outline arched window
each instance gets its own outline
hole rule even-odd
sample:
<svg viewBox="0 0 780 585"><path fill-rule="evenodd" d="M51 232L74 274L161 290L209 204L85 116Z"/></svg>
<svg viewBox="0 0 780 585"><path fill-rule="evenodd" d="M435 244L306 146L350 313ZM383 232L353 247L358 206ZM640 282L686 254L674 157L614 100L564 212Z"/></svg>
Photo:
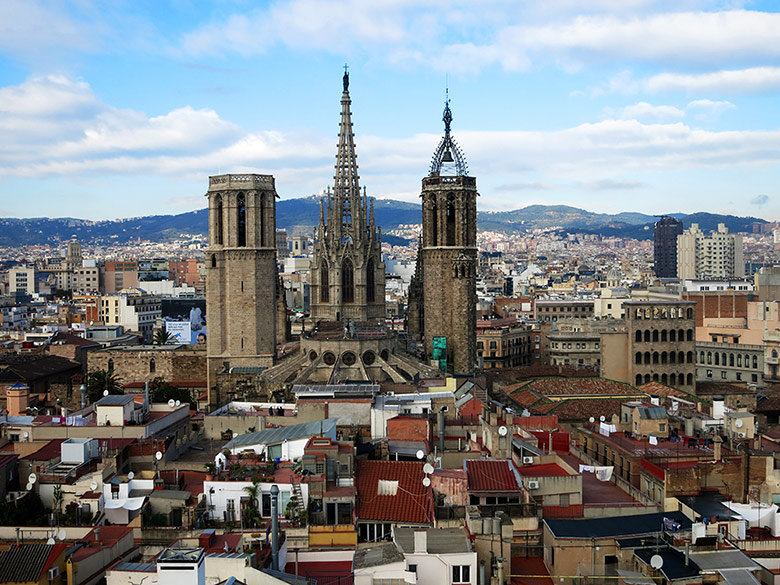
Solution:
<svg viewBox="0 0 780 585"><path fill-rule="evenodd" d="M375 268L373 258L370 258L367 264L366 273L366 300L369 304L375 302L376 291L375 290Z"/></svg>
<svg viewBox="0 0 780 585"><path fill-rule="evenodd" d="M674 386L676 385L677 378L675 373L671 373L669 376L669 385Z"/></svg>
<svg viewBox="0 0 780 585"><path fill-rule="evenodd" d="M692 319L693 317L693 309L689 308L686 311L686 318L688 319Z"/></svg>
<svg viewBox="0 0 780 585"><path fill-rule="evenodd" d="M635 380L635 385L639 386L640 385L642 384L642 376L641 374L637 374Z"/></svg>
<svg viewBox="0 0 780 585"><path fill-rule="evenodd" d="M113 372L114 368L114 363L113 359L109 359L108 362L108 367L107 365L108 372Z"/></svg>
<svg viewBox="0 0 780 585"><path fill-rule="evenodd" d="M438 237L438 224L439 220L437 206L435 200L432 201L430 216L431 228L431 241L423 243L428 246L439 246Z"/></svg>
<svg viewBox="0 0 780 585"><path fill-rule="evenodd" d="M323 262L320 268L320 302L324 303L329 301L329 271L327 263Z"/></svg>
<svg viewBox="0 0 780 585"><path fill-rule="evenodd" d="M771 354L773 358L777 358L778 357L778 353L776 349L773 349Z"/></svg>
<svg viewBox="0 0 780 585"><path fill-rule="evenodd" d="M678 332L678 342L681 342L685 340L685 333L683 329L680 329Z"/></svg>
<svg viewBox="0 0 780 585"><path fill-rule="evenodd" d="M352 303L355 301L354 292L354 269L352 261L347 257L342 264L342 302L348 303Z"/></svg>
<svg viewBox="0 0 780 585"><path fill-rule="evenodd" d="M154 358L151 358L149 362L149 371L150 373L154 373L156 370L156 363Z"/></svg>
<svg viewBox="0 0 780 585"><path fill-rule="evenodd" d="M653 330L652 335L652 341L654 342L658 342L659 340L659 334L658 330Z"/></svg>
<svg viewBox="0 0 780 585"><path fill-rule="evenodd" d="M657 352L653 352L652 356L652 360L653 364L658 364L659 362L659 353Z"/></svg>
<svg viewBox="0 0 780 585"><path fill-rule="evenodd" d="M672 342L676 342L676 330L673 329L669 331L669 341Z"/></svg>
<svg viewBox="0 0 780 585"><path fill-rule="evenodd" d="M237 244L240 248L246 246L246 205L244 193L239 193L237 200Z"/></svg>
<svg viewBox="0 0 780 585"><path fill-rule="evenodd" d="M750 356L749 354L745 354L744 358L744 364L745 368L751 367L750 366Z"/></svg>
<svg viewBox="0 0 780 585"><path fill-rule="evenodd" d="M644 382L647 383L649 383L651 380L650 374L645 374L644 378Z"/></svg>
<svg viewBox="0 0 780 585"><path fill-rule="evenodd" d="M263 200L263 195L259 193L256 197L255 202L256 207L259 207L259 243L261 247L268 246L267 239L265 235L265 216L263 206L262 204Z"/></svg>
<svg viewBox="0 0 780 585"><path fill-rule="evenodd" d="M667 330L662 330L661 333L661 342L666 342L667 340Z"/></svg>
<svg viewBox="0 0 780 585"><path fill-rule="evenodd" d="M675 351L671 351L670 353L669 351L669 363L674 364L676 363L676 355L677 355Z"/></svg>
<svg viewBox="0 0 780 585"><path fill-rule="evenodd" d="M708 365L712 365L712 352L707 352L707 363Z"/></svg>
<svg viewBox="0 0 780 585"><path fill-rule="evenodd" d="M718 352L715 352L714 355L714 365L720 365L720 356Z"/></svg>
<svg viewBox="0 0 780 585"><path fill-rule="evenodd" d="M694 352L690 351L688 351L687 354L687 363L693 363L694 359ZM680 352L681 356L682 358L682 352Z"/></svg>
<svg viewBox="0 0 780 585"><path fill-rule="evenodd" d="M667 352L663 351L665 352L661 352L661 362L662 364L666 364L667 362Z"/></svg>
<svg viewBox="0 0 780 585"><path fill-rule="evenodd" d="M650 332L649 330L645 330L644 333L644 341L646 342L650 342Z"/></svg>
<svg viewBox="0 0 780 585"><path fill-rule="evenodd" d="M757 357L758 356L754 355L752 357L752 367L753 369L757 369L758 367L758 362Z"/></svg>
<svg viewBox="0 0 780 585"><path fill-rule="evenodd" d="M687 385L693 385L693 375L689 373L688 375L687 373Z"/></svg>
<svg viewBox="0 0 780 585"><path fill-rule="evenodd" d="M637 330L635 334L635 342L641 342L642 340L642 332L639 330Z"/></svg>
<svg viewBox="0 0 780 585"><path fill-rule="evenodd" d="M650 364L651 362L651 356L650 352L645 352L644 355L644 363L646 364Z"/></svg>
<svg viewBox="0 0 780 585"><path fill-rule="evenodd" d="M665 385L668 383L667 375L666 373L662 373L661 378L661 383Z"/></svg>
<svg viewBox="0 0 780 585"><path fill-rule="evenodd" d="M446 215L446 246L455 246L456 222L456 212L453 197L449 196L447 200Z"/></svg>
<svg viewBox="0 0 780 585"><path fill-rule="evenodd" d="M635 356L635 363L637 364L641 364L642 362L642 356L641 352L637 352Z"/></svg>
<svg viewBox="0 0 780 585"><path fill-rule="evenodd" d="M659 375L658 373L654 373L652 377L653 381L658 382L659 380Z"/></svg>
<svg viewBox="0 0 780 585"><path fill-rule="evenodd" d="M223 245L224 234L223 227L224 218L223 217L223 201L221 195L218 195L216 198L215 215L216 214L216 245Z"/></svg>
<svg viewBox="0 0 780 585"><path fill-rule="evenodd" d="M729 355L729 365L730 367L734 367L734 354L732 353L730 354Z"/></svg>
<svg viewBox="0 0 780 585"><path fill-rule="evenodd" d="M693 341L693 329L689 329L687 330L686 341Z"/></svg>

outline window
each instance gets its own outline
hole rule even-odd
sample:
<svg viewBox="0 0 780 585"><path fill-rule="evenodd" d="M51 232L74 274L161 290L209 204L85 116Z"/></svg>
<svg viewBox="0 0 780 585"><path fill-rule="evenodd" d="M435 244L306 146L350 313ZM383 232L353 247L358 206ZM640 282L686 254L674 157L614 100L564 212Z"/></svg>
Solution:
<svg viewBox="0 0 780 585"><path fill-rule="evenodd" d="M417 572L417 565L415 564L410 564L408 567L408 572L415 573Z"/></svg>
<svg viewBox="0 0 780 585"><path fill-rule="evenodd" d="M666 424L664 423L660 423L659 426L659 432L665 432L666 430Z"/></svg>
<svg viewBox="0 0 780 585"><path fill-rule="evenodd" d="M156 363L154 358L151 358L149 362L149 371L150 373L154 373L156 370Z"/></svg>
<svg viewBox="0 0 780 585"><path fill-rule="evenodd" d="M721 379L726 379L727 375L726 371L721 371Z"/></svg>
<svg viewBox="0 0 780 585"><path fill-rule="evenodd" d="M714 377L713 376L712 370L708 369L707 371L706 369L706 377L710 378Z"/></svg>
<svg viewBox="0 0 780 585"><path fill-rule="evenodd" d="M452 568L452 584L461 583L470 583L470 565L453 565Z"/></svg>

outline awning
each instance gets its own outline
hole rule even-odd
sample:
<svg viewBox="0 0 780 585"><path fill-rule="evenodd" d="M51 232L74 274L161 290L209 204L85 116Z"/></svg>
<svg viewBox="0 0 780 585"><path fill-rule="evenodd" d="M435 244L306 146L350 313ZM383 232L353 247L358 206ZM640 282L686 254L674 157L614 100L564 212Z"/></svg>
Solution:
<svg viewBox="0 0 780 585"><path fill-rule="evenodd" d="M760 583L752 573L745 569L731 569L729 570L723 569L718 571L729 585L760 585Z"/></svg>

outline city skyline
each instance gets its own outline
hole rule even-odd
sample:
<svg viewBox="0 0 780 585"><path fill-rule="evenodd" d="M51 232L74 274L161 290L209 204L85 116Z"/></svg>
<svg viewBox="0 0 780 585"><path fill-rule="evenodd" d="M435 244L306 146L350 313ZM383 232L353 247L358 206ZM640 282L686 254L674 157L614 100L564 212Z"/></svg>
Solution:
<svg viewBox="0 0 780 585"><path fill-rule="evenodd" d="M360 181L372 196L419 202L420 184L440 136L445 85L449 87L454 117L453 131L480 186L481 210L509 210L536 203L569 205L599 212L637 211L650 214L707 211L780 219L780 119L775 102L780 82L780 17L767 2L625 2L619 11L608 2L591 3L586 13L573 1L540 8L533 3L485 2L476 7L466 2L317 2L298 0L249 8L242 1L201 5L182 1L150 6L9 2L0 7L0 137L0 216L102 219L182 212L206 207L203 183L207 175L240 172L273 173L282 199L312 195L331 185L343 64L349 64Z"/></svg>

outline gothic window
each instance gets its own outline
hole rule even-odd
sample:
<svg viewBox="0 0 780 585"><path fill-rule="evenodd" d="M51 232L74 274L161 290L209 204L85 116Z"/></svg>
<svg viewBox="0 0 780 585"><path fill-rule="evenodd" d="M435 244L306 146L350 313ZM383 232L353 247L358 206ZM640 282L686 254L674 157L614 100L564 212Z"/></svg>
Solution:
<svg viewBox="0 0 780 585"><path fill-rule="evenodd" d="M652 338L653 342L658 342L659 340L659 334L658 330L653 330L652 333Z"/></svg>
<svg viewBox="0 0 780 585"><path fill-rule="evenodd" d="M641 342L642 340L642 332L639 330L637 330L635 336L635 342Z"/></svg>
<svg viewBox="0 0 780 585"><path fill-rule="evenodd" d="M686 310L686 318L688 319L692 319L693 317L693 309L689 308L687 309Z"/></svg>
<svg viewBox="0 0 780 585"><path fill-rule="evenodd" d="M693 375L689 373L688 375L687 373L687 385L689 385L689 386L693 384ZM682 374L681 375L682 377Z"/></svg>
<svg viewBox="0 0 780 585"><path fill-rule="evenodd" d="M244 194L242 193L238 195L237 202L237 245L241 247L246 246L246 204Z"/></svg>
<svg viewBox="0 0 780 585"><path fill-rule="evenodd" d="M149 362L149 371L150 373L154 373L156 370L156 363L154 358L151 358Z"/></svg>
<svg viewBox="0 0 780 585"><path fill-rule="evenodd" d="M669 341L672 342L676 342L676 330L673 329L669 331Z"/></svg>
<svg viewBox="0 0 780 585"><path fill-rule="evenodd" d="M211 257L211 264L212 268L216 268L217 264L216 257L217 256L213 255Z"/></svg>
<svg viewBox="0 0 780 585"><path fill-rule="evenodd" d="M348 258L344 260L342 267L342 302L348 303L352 303L355 301L354 292L354 269L352 261Z"/></svg>
<svg viewBox="0 0 780 585"><path fill-rule="evenodd" d="M752 357L752 368L756 369L757 367L758 369L758 362L757 357L758 356L754 355Z"/></svg>
<svg viewBox="0 0 780 585"><path fill-rule="evenodd" d="M455 246L456 212L453 198L451 195L447 198L446 217L446 246Z"/></svg>
<svg viewBox="0 0 780 585"><path fill-rule="evenodd" d="M687 332L686 340L689 341L693 341L693 331L692 329L688 329Z"/></svg>
<svg viewBox="0 0 780 585"><path fill-rule="evenodd" d="M661 333L661 342L666 342L667 340L667 330L662 330Z"/></svg>
<svg viewBox="0 0 780 585"><path fill-rule="evenodd" d="M438 246L438 221L439 221L436 203L434 199L432 202L431 209L429 216L431 224L431 242L425 242L426 245L431 246Z"/></svg>
<svg viewBox="0 0 780 585"><path fill-rule="evenodd" d="M259 228L259 243L262 248L269 244L266 241L265 229L265 224L264 209L262 203L263 194L258 194L255 201L258 208L259 206L259 219L260 223Z"/></svg>
<svg viewBox="0 0 780 585"><path fill-rule="evenodd" d="M370 258L367 264L366 273L366 300L369 304L375 302L375 268L373 258Z"/></svg>
<svg viewBox="0 0 780 585"><path fill-rule="evenodd" d="M642 376L641 374L637 374L636 377L635 384L638 386L642 384Z"/></svg>
<svg viewBox="0 0 780 585"><path fill-rule="evenodd" d="M646 342L650 342L650 332L649 330L645 330L644 333L644 341Z"/></svg>
<svg viewBox="0 0 780 585"><path fill-rule="evenodd" d="M329 272L327 263L323 262L320 268L320 301L324 303L329 301Z"/></svg>
<svg viewBox="0 0 780 585"><path fill-rule="evenodd" d="M641 364L642 362L642 356L641 352L637 352L635 358L635 363L637 364Z"/></svg>
<svg viewBox="0 0 780 585"><path fill-rule="evenodd" d="M223 245L223 203L221 195L218 195L216 199L216 245Z"/></svg>
<svg viewBox="0 0 780 585"><path fill-rule="evenodd" d="M677 381L676 375L675 373L671 373L669 376L669 383L671 386L675 386Z"/></svg>

